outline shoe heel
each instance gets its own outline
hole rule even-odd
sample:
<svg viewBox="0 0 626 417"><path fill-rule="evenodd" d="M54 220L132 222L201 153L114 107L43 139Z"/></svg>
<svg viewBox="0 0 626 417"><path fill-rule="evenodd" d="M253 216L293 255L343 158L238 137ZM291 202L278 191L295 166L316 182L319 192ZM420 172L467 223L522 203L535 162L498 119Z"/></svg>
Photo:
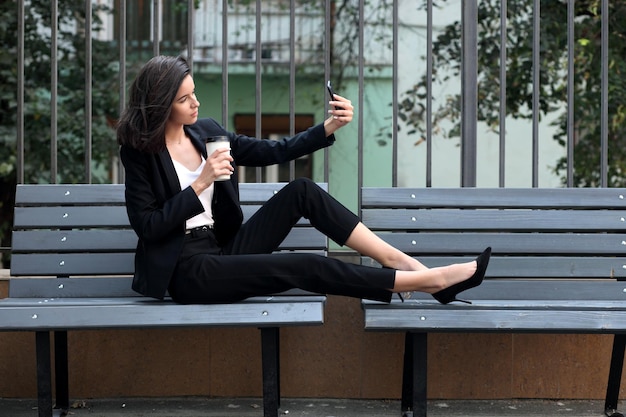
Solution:
<svg viewBox="0 0 626 417"><path fill-rule="evenodd" d="M404 291L406 292L398 292L397 294L402 303L406 302L405 301L405 299L410 299L412 295L412 292L408 291Z"/></svg>

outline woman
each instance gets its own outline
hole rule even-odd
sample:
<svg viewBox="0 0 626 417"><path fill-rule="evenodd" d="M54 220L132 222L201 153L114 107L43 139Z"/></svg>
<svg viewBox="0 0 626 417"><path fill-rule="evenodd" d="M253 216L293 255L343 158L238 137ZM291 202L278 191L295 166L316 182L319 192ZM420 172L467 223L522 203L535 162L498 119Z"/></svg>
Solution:
<svg viewBox="0 0 626 417"><path fill-rule="evenodd" d="M238 198L237 166L264 166L288 161L331 145L335 141L334 132L352 120L353 108L350 101L337 95L329 102L333 107L324 123L281 141L261 140L227 132L214 119L198 119L199 103L194 92L195 87L187 62L181 57L157 56L146 63L130 87L129 102L119 121L117 135L126 175L126 203L130 222L139 239L135 259L134 290L144 295L161 299L168 289L174 301L181 303L222 303L299 288L318 293L334 294L389 302L393 293L420 291L431 293L441 304L454 301L458 293L481 283L489 260L489 248L474 261L429 269L416 260L384 242L363 225L356 216L308 179L300 179L289 183L244 224ZM328 237L380 262L385 268L364 267L313 254L272 254L295 223L303 216ZM218 150L207 156L204 139L219 135L229 136L231 150ZM214 181L219 175L230 174L230 180Z"/></svg>

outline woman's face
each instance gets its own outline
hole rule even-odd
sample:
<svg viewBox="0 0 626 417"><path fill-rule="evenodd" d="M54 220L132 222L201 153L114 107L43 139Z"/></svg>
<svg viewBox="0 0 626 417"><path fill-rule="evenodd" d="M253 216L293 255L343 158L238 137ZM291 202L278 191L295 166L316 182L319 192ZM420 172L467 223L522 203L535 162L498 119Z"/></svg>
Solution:
<svg viewBox="0 0 626 417"><path fill-rule="evenodd" d="M198 117L198 109L200 104L195 95L195 84L191 75L187 75L184 79L180 86L173 103L172 104L171 113L169 118L169 122L177 124L189 125L195 123Z"/></svg>

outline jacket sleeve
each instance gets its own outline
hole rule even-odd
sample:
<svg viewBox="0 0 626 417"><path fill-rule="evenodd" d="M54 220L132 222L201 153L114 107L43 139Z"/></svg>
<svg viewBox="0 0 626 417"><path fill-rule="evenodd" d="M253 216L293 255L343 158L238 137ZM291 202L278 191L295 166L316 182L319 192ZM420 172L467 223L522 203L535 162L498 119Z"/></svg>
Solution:
<svg viewBox="0 0 626 417"><path fill-rule="evenodd" d="M290 161L302 156L309 154L333 144L335 140L334 135L326 136L323 124L319 124L308 129L291 137L284 138L280 140L265 140L249 137L242 135L231 135L231 146L232 154L237 165L256 167L257 166L264 166L286 162Z"/></svg>

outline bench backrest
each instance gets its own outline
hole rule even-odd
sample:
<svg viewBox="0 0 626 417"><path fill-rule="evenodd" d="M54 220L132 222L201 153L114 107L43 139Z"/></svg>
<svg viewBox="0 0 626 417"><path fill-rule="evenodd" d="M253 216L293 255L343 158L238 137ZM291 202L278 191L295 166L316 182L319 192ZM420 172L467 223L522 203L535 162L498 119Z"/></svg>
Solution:
<svg viewBox="0 0 626 417"><path fill-rule="evenodd" d="M364 188L362 194L362 214L364 223L393 245L419 259L429 267L471 259L488 246L492 246L493 254L486 278L561 279L626 279L626 189L610 188L545 189L531 188L520 189L506 188ZM363 264L376 264L371 259L363 258Z"/></svg>
<svg viewBox="0 0 626 417"><path fill-rule="evenodd" d="M124 197L124 185L108 185L82 184L78 185L57 184L53 185L17 185L14 224L12 242L11 275L18 276L79 277L110 276L131 276L134 269L133 261L137 238L128 221ZM327 238L315 229L306 221L300 221L280 246L280 250L293 251L326 252L328 244ZM245 221L268 199L282 187L285 183L240 184L240 196ZM117 289L111 288L111 293L116 294ZM325 188L327 184L319 184Z"/></svg>

